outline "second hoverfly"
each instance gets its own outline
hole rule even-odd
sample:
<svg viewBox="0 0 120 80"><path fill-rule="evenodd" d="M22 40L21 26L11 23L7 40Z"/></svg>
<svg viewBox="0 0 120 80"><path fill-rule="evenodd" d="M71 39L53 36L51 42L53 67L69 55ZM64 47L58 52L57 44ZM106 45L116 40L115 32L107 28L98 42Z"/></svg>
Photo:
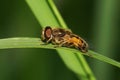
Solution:
<svg viewBox="0 0 120 80"><path fill-rule="evenodd" d="M59 46L72 47L77 48L75 49L81 50L79 51L86 53L84 52L88 52L88 45L85 40L80 37L77 35L73 33L69 30L64 29L60 28L51 28L50 26L46 26L43 30L42 33L41 38L42 36L42 41L46 42L47 43L52 43Z"/></svg>

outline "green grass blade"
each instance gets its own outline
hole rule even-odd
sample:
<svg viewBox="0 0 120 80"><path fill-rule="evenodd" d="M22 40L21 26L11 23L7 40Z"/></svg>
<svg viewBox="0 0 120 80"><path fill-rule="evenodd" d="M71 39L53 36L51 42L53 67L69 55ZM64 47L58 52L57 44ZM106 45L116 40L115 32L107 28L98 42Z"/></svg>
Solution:
<svg viewBox="0 0 120 80"><path fill-rule="evenodd" d="M100 54L93 51L89 50L89 54L93 56L90 57L92 57L99 60L110 64L120 68L120 62L118 62L110 58L104 56Z"/></svg>
<svg viewBox="0 0 120 80"><path fill-rule="evenodd" d="M42 27L49 26L47 25L52 26L59 26L60 25L57 20L58 19L54 18L54 14L52 12L51 14L51 9L47 3L47 0L26 0L27 3L30 7L35 16ZM53 23L54 21L54 25Z"/></svg>
<svg viewBox="0 0 120 80"><path fill-rule="evenodd" d="M42 42L40 38L24 38L20 37L22 38L12 38L0 39L0 49L5 49L20 48L40 48L49 49L53 49L62 51L64 52L59 54L62 55L65 60L65 62L67 62L67 60L71 62L70 64L68 63L65 63L69 66L73 64L71 63L75 63L75 64L75 65L79 65L80 64L76 64L78 61L75 56L75 55L79 55L78 56L83 54L84 55L88 56L92 58L94 58L101 61L111 64L114 66L118 67L119 69L120 67L120 62L118 62L114 60L100 54L92 51L90 49L88 53L83 53L78 50L70 48L63 47L55 48L54 49L54 45L50 44L47 44L47 45ZM82 71L80 70L79 72L79 66L75 66L73 65L72 67L76 67L71 69L76 69L75 72L76 70L78 74ZM85 62L82 60L85 58L80 57L80 59L83 61L81 62ZM71 59L69 60L67 59L70 59L66 57L71 57ZM70 53L68 52L72 52L72 54ZM75 54L78 53L80 54ZM65 56L66 55L68 56Z"/></svg>
<svg viewBox="0 0 120 80"><path fill-rule="evenodd" d="M74 55L76 57L77 60L79 65L81 66L79 68L80 68L85 71L84 72L80 71L81 73L83 73L83 74L86 73L86 76L87 76L86 78L90 80L95 80L95 78L91 70L87 64L86 60L84 59L84 57L78 53L76 52L76 54L78 54L78 55ZM63 28L68 28L66 24L62 18L54 3L53 0L48 0L48 2L51 8L51 7L54 14L56 17L62 28L63 27ZM68 57L68 55L65 55L63 56L63 55L59 55L63 57L65 56ZM71 61L66 62L66 64L71 62ZM66 58L64 58L64 62ZM85 80L83 76L83 80ZM71 52L70 53L73 54ZM80 63L82 63L81 65ZM80 76L77 76L80 77ZM69 68L69 66L68 67ZM88 76L90 76L88 77ZM73 56L73 55L72 55ZM72 65L71 65L72 66ZM73 68L74 69L74 68ZM73 71L74 71L74 70ZM76 72L75 72L76 73Z"/></svg>
<svg viewBox="0 0 120 80"><path fill-rule="evenodd" d="M116 34L117 28L118 30L116 23L117 25L117 19L116 17L118 16L116 16L118 12L117 13L117 8L118 0L108 0L110 1L106 0L98 0L100 1L96 1L95 5L96 4L95 8L96 6L95 12L94 29L94 34L95 34L93 39L94 39L93 41L95 45L96 49L96 51L97 51L102 54L105 55L110 56L114 56L116 53L116 49L113 49L117 46L114 44L118 41L116 40L118 36L116 36ZM101 80L105 80L108 79L108 80L112 78L112 76L111 76L113 72L111 70L112 68L105 64L101 63L99 63L95 61L93 66L97 77L103 79ZM101 72L101 73L99 72L103 70L105 72ZM106 74L109 72L111 74ZM100 73L101 75L99 75ZM102 75L102 78L101 77Z"/></svg>
<svg viewBox="0 0 120 80"><path fill-rule="evenodd" d="M35 15L42 27L45 27L47 25L52 26L50 25L55 26L64 26L64 27L66 26L62 18L60 17L59 12L58 12L53 3L52 4L50 0L49 1L47 0L35 0L37 1L30 0L26 0L26 1ZM71 64L72 65L67 67L72 70L74 72L80 77L81 77L82 80L94 80L96 79L90 78L94 76L91 76L92 72L85 73L87 72L84 71L86 71L83 65L80 64L80 62L78 62L80 60L77 60L77 62L76 61L77 58L75 59L74 57L76 57L75 55L73 56L70 55L74 53L70 52L69 53L71 54L67 55L64 55L64 57L66 56L70 59L68 60L73 59L75 60L73 60L72 64L70 61L67 61L67 63L65 58L63 58L63 54L61 54L65 51L58 50L59 55L61 56L66 65L70 64L70 62ZM79 72L78 71L80 70L76 70L71 67L72 66L77 67L75 66L74 65L76 63L79 65L80 66L76 66L80 68L79 69L83 70ZM91 69L88 67L90 66L86 66L89 68L87 69ZM90 76L89 78L88 75L90 75ZM54 10L53 7L53 5L54 6ZM74 61L75 61L75 63L73 63ZM51 20L52 18L52 22ZM85 60L84 62L86 62ZM79 68L75 68L77 69ZM88 70L90 71L92 70Z"/></svg>
<svg viewBox="0 0 120 80"><path fill-rule="evenodd" d="M53 1L54 0L47 0L49 5L50 5L51 8L59 23L61 27L66 28L68 28L67 25L60 14L55 5Z"/></svg>

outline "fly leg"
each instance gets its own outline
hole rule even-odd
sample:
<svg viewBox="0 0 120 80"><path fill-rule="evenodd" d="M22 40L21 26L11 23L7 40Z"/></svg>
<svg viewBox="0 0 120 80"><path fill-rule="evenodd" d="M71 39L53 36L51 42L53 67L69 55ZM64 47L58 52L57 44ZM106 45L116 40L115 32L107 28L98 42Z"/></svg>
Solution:
<svg viewBox="0 0 120 80"><path fill-rule="evenodd" d="M64 46L67 42L68 41L61 41L59 44L54 46L55 48Z"/></svg>

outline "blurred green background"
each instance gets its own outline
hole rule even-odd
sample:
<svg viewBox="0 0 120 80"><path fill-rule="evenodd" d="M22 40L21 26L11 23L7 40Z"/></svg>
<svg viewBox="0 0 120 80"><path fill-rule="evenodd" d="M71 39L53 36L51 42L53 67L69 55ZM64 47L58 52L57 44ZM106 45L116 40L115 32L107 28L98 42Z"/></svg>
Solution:
<svg viewBox="0 0 120 80"><path fill-rule="evenodd" d="M118 0L66 0L54 0L59 10L70 29L75 33L81 36L82 37L89 43L90 49L109 57L118 61L120 61L120 52L119 48L120 42L119 43L120 35L119 37L120 31L119 33L120 27L120 1ZM77 76L66 67L55 50L37 49L7 49L3 50L0 50L0 80L78 80ZM1 0L0 3L0 38L23 37L40 37L40 34L41 28L35 17L25 1L26 0ZM98 80L120 80L120 69L111 65L102 62L92 58L86 57L87 60L97 79Z"/></svg>

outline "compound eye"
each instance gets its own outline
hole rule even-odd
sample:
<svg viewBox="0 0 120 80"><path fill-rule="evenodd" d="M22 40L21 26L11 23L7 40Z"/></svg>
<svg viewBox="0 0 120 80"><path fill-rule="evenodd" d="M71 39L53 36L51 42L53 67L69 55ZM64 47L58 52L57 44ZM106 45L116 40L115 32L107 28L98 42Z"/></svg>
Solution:
<svg viewBox="0 0 120 80"><path fill-rule="evenodd" d="M51 27L47 26L44 31L44 35L47 40L51 38L52 34L52 30Z"/></svg>

